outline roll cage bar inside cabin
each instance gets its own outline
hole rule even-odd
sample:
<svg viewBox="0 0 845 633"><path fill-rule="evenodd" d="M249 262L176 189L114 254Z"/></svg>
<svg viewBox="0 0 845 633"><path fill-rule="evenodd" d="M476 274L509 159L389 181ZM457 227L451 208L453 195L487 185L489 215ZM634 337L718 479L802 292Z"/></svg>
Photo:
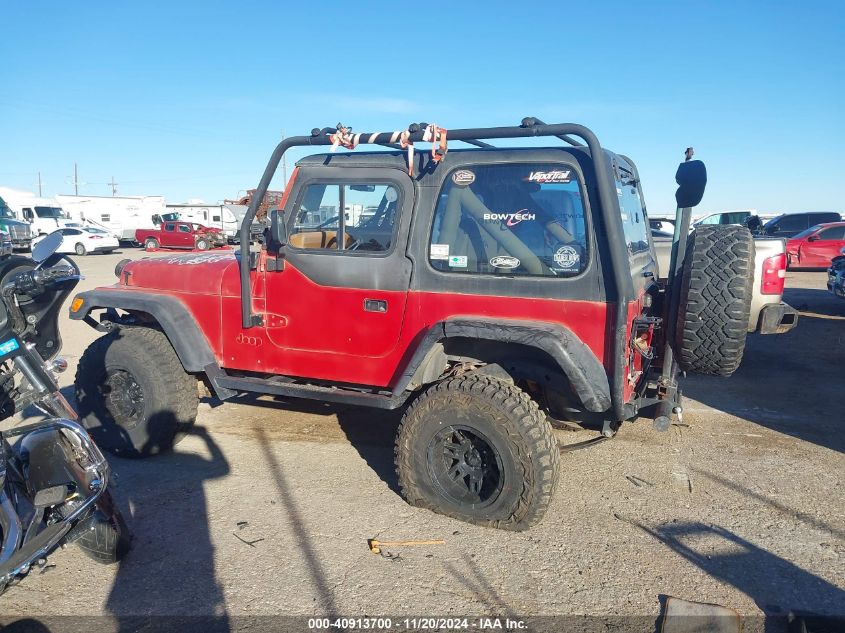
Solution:
<svg viewBox="0 0 845 633"><path fill-rule="evenodd" d="M528 117L519 126L455 129L448 130L448 139L483 148L494 147L480 139L496 139L542 137L556 137L573 146L584 146L574 136L583 140L590 151L605 233L605 244L610 255L612 275L605 276L606 292L616 303L613 344L613 368L609 372L613 416L618 421L626 420L636 412L624 403L625 355L627 306L633 299L633 286L621 219L616 210L615 184L598 140L591 130L579 124L546 124L536 118ZM285 152L292 147L333 145L332 135L339 131L340 125L335 128L313 129L310 136L288 137L278 144L273 152L240 226L240 278L242 326L246 329L264 324L261 315L253 314L250 278L251 258L249 252L251 223L254 219ZM379 145L397 149L394 132L358 133L360 144ZM412 143L422 142L426 124L411 124L407 140ZM244 244L247 249L245 257Z"/></svg>

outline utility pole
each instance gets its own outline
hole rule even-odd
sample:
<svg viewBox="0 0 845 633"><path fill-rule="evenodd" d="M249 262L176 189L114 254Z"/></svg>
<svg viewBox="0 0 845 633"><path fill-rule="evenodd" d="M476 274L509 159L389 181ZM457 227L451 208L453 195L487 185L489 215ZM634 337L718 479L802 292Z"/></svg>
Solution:
<svg viewBox="0 0 845 633"><path fill-rule="evenodd" d="M110 183L107 183L111 186L112 190L112 196L114 197L116 194L116 188L117 184L119 184L114 181L114 177L113 175Z"/></svg>
<svg viewBox="0 0 845 633"><path fill-rule="evenodd" d="M38 196L42 198L42 188L41 173L39 170L38 175Z"/></svg>
<svg viewBox="0 0 845 633"><path fill-rule="evenodd" d="M74 166L74 181L75 195L79 196L78 195L78 175L77 164L75 161Z"/></svg>

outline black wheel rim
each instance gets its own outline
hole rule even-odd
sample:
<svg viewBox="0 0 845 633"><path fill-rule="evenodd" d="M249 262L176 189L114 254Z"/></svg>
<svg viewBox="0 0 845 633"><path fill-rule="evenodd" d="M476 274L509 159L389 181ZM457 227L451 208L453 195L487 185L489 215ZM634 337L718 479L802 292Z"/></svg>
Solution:
<svg viewBox="0 0 845 633"><path fill-rule="evenodd" d="M133 428L143 419L144 411L144 396L142 388L132 374L124 370L108 370L106 376L103 387L103 392L106 408L116 422L122 427L128 430Z"/></svg>
<svg viewBox="0 0 845 633"><path fill-rule="evenodd" d="M502 460L493 443L484 435L474 428L461 425L451 425L439 431L430 441L427 451L428 468L434 485L443 496L458 506L472 505L477 508L487 506L495 502L501 493L504 483Z"/></svg>

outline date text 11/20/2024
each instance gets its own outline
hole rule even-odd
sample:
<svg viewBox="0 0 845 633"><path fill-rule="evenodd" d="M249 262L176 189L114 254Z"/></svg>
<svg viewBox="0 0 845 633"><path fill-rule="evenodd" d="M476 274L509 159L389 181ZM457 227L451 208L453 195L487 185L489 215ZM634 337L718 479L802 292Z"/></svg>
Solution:
<svg viewBox="0 0 845 633"><path fill-rule="evenodd" d="M525 621L518 619L491 617L463 618L411 617L397 619L382 617L353 617L341 618L309 618L308 623L309 630L412 630L495 630L510 631L527 630Z"/></svg>

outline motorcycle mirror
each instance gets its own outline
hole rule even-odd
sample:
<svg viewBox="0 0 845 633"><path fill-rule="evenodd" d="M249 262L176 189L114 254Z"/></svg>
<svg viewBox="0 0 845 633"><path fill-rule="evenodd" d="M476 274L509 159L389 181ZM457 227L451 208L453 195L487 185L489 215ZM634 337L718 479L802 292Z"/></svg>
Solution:
<svg viewBox="0 0 845 633"><path fill-rule="evenodd" d="M44 238L35 245L32 249L31 257L35 262L40 263L46 260L56 252L61 244L63 239L61 232L55 231Z"/></svg>

